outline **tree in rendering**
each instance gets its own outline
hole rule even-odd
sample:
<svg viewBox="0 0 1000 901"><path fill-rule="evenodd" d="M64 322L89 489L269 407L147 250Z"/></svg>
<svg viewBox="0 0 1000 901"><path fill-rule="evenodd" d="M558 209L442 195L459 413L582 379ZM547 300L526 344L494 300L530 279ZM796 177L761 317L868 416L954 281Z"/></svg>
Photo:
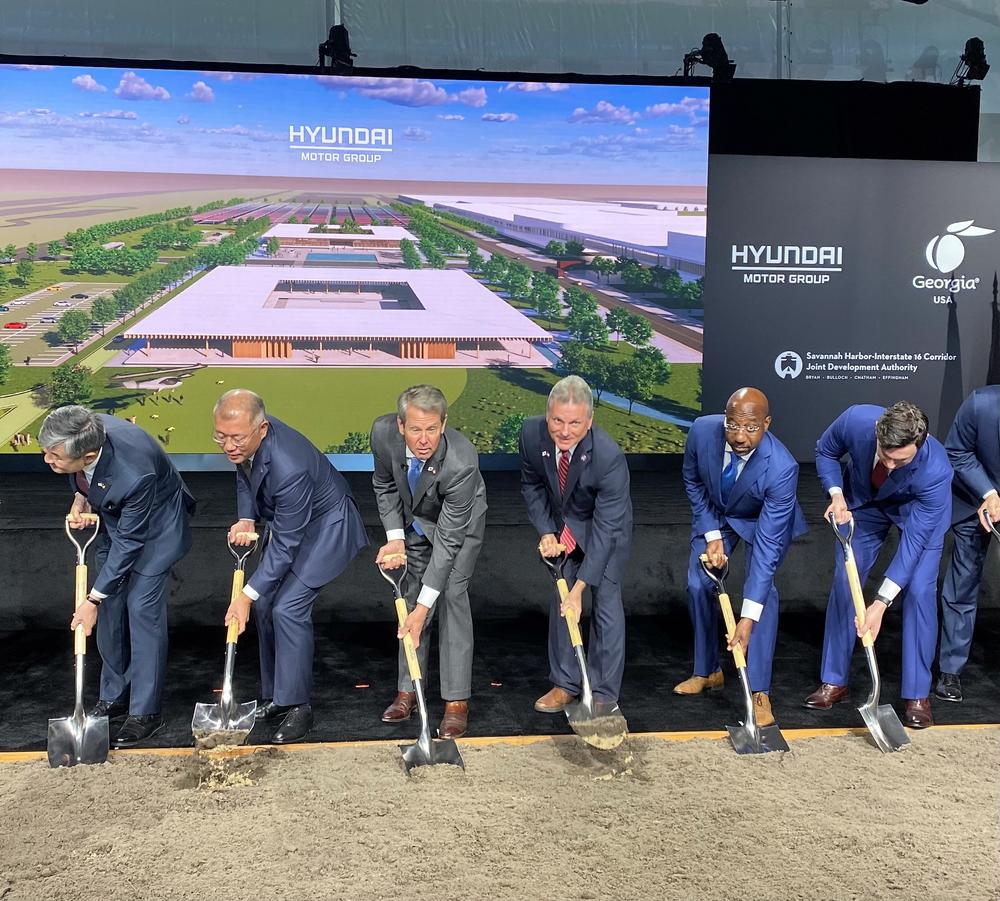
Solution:
<svg viewBox="0 0 1000 901"><path fill-rule="evenodd" d="M111 296L106 295L102 295L94 299L90 312L90 316L94 321L102 326L102 336L105 332L106 324L113 321L118 317L118 309L116 303Z"/></svg>
<svg viewBox="0 0 1000 901"><path fill-rule="evenodd" d="M558 259L566 256L567 251L567 247L563 242L556 240L550 240L543 250L549 256Z"/></svg>
<svg viewBox="0 0 1000 901"><path fill-rule="evenodd" d="M614 307L608 311L605 317L605 322L610 331L614 332L616 338L616 342L619 342L622 333L629 319L630 313L623 307Z"/></svg>
<svg viewBox="0 0 1000 901"><path fill-rule="evenodd" d="M90 377L90 372L85 366L65 364L54 369L47 386L48 390L48 398L50 406L55 407L71 404L86 404L91 398L93 394L93 388Z"/></svg>
<svg viewBox="0 0 1000 901"><path fill-rule="evenodd" d="M11 358L9 345L0 343L0 385L6 384L8 378L13 367L13 362Z"/></svg>
<svg viewBox="0 0 1000 901"><path fill-rule="evenodd" d="M492 449L494 453L517 453L520 433L524 422L527 417L523 412L506 415L494 433L492 440Z"/></svg>
<svg viewBox="0 0 1000 901"><path fill-rule="evenodd" d="M26 245L25 250L25 255L27 259L31 260L35 260L37 256L38 252L38 246L35 242L31 242Z"/></svg>
<svg viewBox="0 0 1000 901"><path fill-rule="evenodd" d="M69 310L60 317L57 331L62 341L74 345L75 350L79 350L79 345L89 334L92 321L91 316L80 310Z"/></svg>
<svg viewBox="0 0 1000 901"><path fill-rule="evenodd" d="M62 254L63 246L59 240L54 240L47 243L47 256L52 259L57 259Z"/></svg>
<svg viewBox="0 0 1000 901"><path fill-rule="evenodd" d="M628 343L637 348L648 345L653 335L653 330L649 321L640 315L627 313L627 318L621 331L623 336Z"/></svg>
<svg viewBox="0 0 1000 901"><path fill-rule="evenodd" d="M34 262L26 257L17 262L15 269L16 269L17 276L22 285L27 285L31 278L34 272Z"/></svg>

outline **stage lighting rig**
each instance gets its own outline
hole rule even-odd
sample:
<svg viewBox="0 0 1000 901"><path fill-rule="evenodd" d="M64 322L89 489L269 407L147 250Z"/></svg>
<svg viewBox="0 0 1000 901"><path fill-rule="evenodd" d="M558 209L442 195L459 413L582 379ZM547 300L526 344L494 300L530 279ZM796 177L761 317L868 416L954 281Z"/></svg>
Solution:
<svg viewBox="0 0 1000 901"><path fill-rule="evenodd" d="M321 72L339 74L348 73L353 70L353 59L358 55L351 51L348 30L342 23L331 27L329 31L328 39L318 46L318 67ZM328 56L330 60L329 64L325 63Z"/></svg>
<svg viewBox="0 0 1000 901"><path fill-rule="evenodd" d="M951 81L952 84L964 85L968 81L982 81L990 70L990 66L986 59L984 43L979 37L973 37L967 40L964 51Z"/></svg>
<svg viewBox="0 0 1000 901"><path fill-rule="evenodd" d="M712 77L714 81L731 81L734 77L737 66L728 56L720 36L716 33L711 33L704 35L701 49L693 49L683 57L684 77L689 77L695 64L705 65L712 70Z"/></svg>

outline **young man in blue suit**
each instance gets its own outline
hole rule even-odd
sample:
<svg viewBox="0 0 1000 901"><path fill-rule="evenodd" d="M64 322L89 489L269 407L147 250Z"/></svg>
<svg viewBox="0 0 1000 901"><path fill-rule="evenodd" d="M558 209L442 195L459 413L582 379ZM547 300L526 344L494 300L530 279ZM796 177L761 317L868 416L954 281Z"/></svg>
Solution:
<svg viewBox="0 0 1000 901"><path fill-rule="evenodd" d="M259 566L226 612L225 624L236 618L243 633L253 604L259 644L262 694L266 702L257 711L258 718L280 722L271 740L279 744L300 741L312 727L313 604L320 589L337 577L368 543L364 525L345 479L303 435L266 413L262 398L249 390L237 389L224 393L214 410L214 439L236 468L238 520L230 529L230 540L239 546L251 543L244 533L254 531L258 520L267 524L268 533Z"/></svg>
<svg viewBox="0 0 1000 901"><path fill-rule="evenodd" d="M955 473L952 489L953 508L952 527L954 541L951 559L941 592L941 626L938 662L939 674L934 694L942 700L961 702L963 697L960 675L969 655L974 629L982 570L991 537L990 522L1000 523L1000 498L996 486L1000 485L1000 386L991 385L976 390L962 403L944 444Z"/></svg>
<svg viewBox="0 0 1000 901"><path fill-rule="evenodd" d="M102 659L100 699L90 714L115 719L129 714L113 737L114 747L131 747L151 737L163 727L161 707L168 646L166 588L171 568L191 547L189 520L196 504L170 460L154 438L136 425L74 405L55 409L45 420L38 435L46 463L57 473L66 474L75 493L69 516L71 529L87 528L80 515L92 512L101 517L96 547L97 574L87 600L74 615L71 626L82 624L88 636L96 624L98 648Z"/></svg>
<svg viewBox="0 0 1000 901"><path fill-rule="evenodd" d="M855 530L852 544L862 582L866 579L892 524L901 531L899 546L862 624L856 623L842 555L838 544L833 585L828 602L821 668L822 685L805 700L806 707L822 710L847 699L850 662L856 638L870 631L876 639L886 610L900 598L903 618L901 695L905 702L904 725L921 729L933 724L930 702L931 670L937 636L937 579L944 536L950 524L952 469L943 445L928 434L928 418L916 405L901 401L887 408L863 404L848 408L826 430L816 444L817 472L832 501L823 515L842 525L854 517Z"/></svg>
<svg viewBox="0 0 1000 901"><path fill-rule="evenodd" d="M621 587L632 536L632 512L629 473L623 452L610 436L593 423L593 396L588 384L577 376L569 376L554 384L548 399L546 415L527 418L520 433L521 486L530 519L540 535L539 552L546 557L558 556L560 543L568 549L565 576L571 590L562 606L554 594L550 608L548 648L552 688L534 703L537 711L557 714L580 693L580 673L563 616L571 608L579 619L584 591L590 585L593 605L587 660L596 709L611 711L616 707L624 668L625 624Z"/></svg>
<svg viewBox="0 0 1000 901"><path fill-rule="evenodd" d="M741 540L746 544L742 611L730 649L738 641L747 654L749 679L754 701L757 724L763 726L774 723L769 697L772 663L778 624L778 595L773 583L775 574L792 540L808 530L796 498L798 465L783 444L768 431L771 421L766 395L754 388L741 388L728 399L725 415L702 416L695 421L687 437L683 469L684 485L692 507L692 536L687 579L689 606L695 634L694 675L674 687L674 694L691 695L723 687L718 648L718 604L714 588L701 567L700 556L706 553L712 566L721 567Z"/></svg>

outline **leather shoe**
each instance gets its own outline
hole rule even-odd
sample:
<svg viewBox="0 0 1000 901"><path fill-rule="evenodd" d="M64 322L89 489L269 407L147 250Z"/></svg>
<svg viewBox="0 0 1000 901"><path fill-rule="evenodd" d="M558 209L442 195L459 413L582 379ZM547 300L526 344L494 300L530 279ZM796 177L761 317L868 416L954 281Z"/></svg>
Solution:
<svg viewBox="0 0 1000 901"><path fill-rule="evenodd" d="M607 700L595 697L593 700L593 709L595 717L603 717L613 715L617 713L620 714L620 710L617 701Z"/></svg>
<svg viewBox="0 0 1000 901"><path fill-rule="evenodd" d="M834 704L847 701L849 696L849 690L847 686L840 686L825 682L804 700L804 706L811 709L821 710L830 709Z"/></svg>
<svg viewBox="0 0 1000 901"><path fill-rule="evenodd" d="M469 704L468 700L445 701L444 714L439 727L438 734L441 739L455 739L464 736L467 730Z"/></svg>
<svg viewBox="0 0 1000 901"><path fill-rule="evenodd" d="M768 694L762 691L753 693L754 715L755 720L758 727L763 727L773 725L775 721L771 707Z"/></svg>
<svg viewBox="0 0 1000 901"><path fill-rule="evenodd" d="M707 677L693 675L674 687L673 693L679 695L695 695L707 691L715 691L723 688L724 682L722 671L718 670Z"/></svg>
<svg viewBox="0 0 1000 901"><path fill-rule="evenodd" d="M106 701L102 699L97 702L87 715L93 718L107 717L110 721L112 719L123 718L128 715L128 702L123 700Z"/></svg>
<svg viewBox="0 0 1000 901"><path fill-rule="evenodd" d="M301 741L313 727L313 713L310 705L305 704L291 707L272 738L273 744L283 744Z"/></svg>
<svg viewBox="0 0 1000 901"><path fill-rule="evenodd" d="M164 724L161 714L153 714L151 715L129 715L123 724L113 742L114 748L122 748L131 747L151 737L162 730Z"/></svg>
<svg viewBox="0 0 1000 901"><path fill-rule="evenodd" d="M953 702L961 702L963 699L963 693L960 678L958 674L945 673L943 671L939 676L935 689L935 696L940 699Z"/></svg>
<svg viewBox="0 0 1000 901"><path fill-rule="evenodd" d="M397 691L395 697L391 703L383 712L381 716L382 723L397 723L405 721L409 719L416 704L416 692Z"/></svg>
<svg viewBox="0 0 1000 901"><path fill-rule="evenodd" d="M292 706L284 706L275 704L273 700L269 700L258 705L256 712L255 719L260 720L271 720L285 716L292 708Z"/></svg>
<svg viewBox="0 0 1000 901"><path fill-rule="evenodd" d="M539 712L554 714L563 711L566 706L576 700L575 696L569 692L557 686L556 686L536 701L534 705L534 709Z"/></svg>
<svg viewBox="0 0 1000 901"><path fill-rule="evenodd" d="M922 729L934 725L929 697L920 699L905 699L905 711L903 719L903 725L914 729Z"/></svg>

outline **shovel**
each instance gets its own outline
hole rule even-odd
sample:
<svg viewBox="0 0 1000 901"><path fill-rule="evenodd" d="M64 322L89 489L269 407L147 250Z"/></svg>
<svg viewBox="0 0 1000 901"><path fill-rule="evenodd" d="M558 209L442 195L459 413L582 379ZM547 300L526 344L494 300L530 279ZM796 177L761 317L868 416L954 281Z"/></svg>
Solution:
<svg viewBox="0 0 1000 901"><path fill-rule="evenodd" d="M426 765L447 764L457 765L464 770L464 761L454 739L431 739L422 675L411 636L407 632L402 640L410 676L416 696L421 724L419 737L413 745L400 745L405 772L410 775L413 768ZM404 560L403 568L392 572L401 572L396 578L378 564L381 575L396 589L395 605L399 627L403 626L408 615L402 587L407 571L404 554L387 555L385 559L400 557Z"/></svg>
<svg viewBox="0 0 1000 901"><path fill-rule="evenodd" d="M75 670L75 706L72 716L48 720L47 755L50 767L73 766L79 764L96 764L106 762L109 750L109 725L107 717L92 717L85 714L83 704L84 662L86 651L86 637L84 628L81 624L75 629L74 638ZM66 516L65 531L77 550L77 563L75 573L75 609L79 609L87 597L87 567L85 561L86 550L95 539L99 531L100 521L96 514L88 513L77 517L93 524L93 531L89 539L82 546L70 528L70 516Z"/></svg>
<svg viewBox="0 0 1000 901"><path fill-rule="evenodd" d="M617 704L606 710L598 711L595 705L578 620L573 612L568 612L565 617L571 641L581 672L581 691L579 700L566 706L565 711L571 728L586 743L598 749L609 750L618 747L627 735L627 723ZM559 556L541 558L555 578L560 600L564 601L570 591L562 570L566 561L565 548L561 544Z"/></svg>
<svg viewBox="0 0 1000 901"><path fill-rule="evenodd" d="M243 744L255 724L257 700L236 704L233 694L233 675L239 624L235 619L230 622L227 632L224 674L220 704L196 703L192 721L192 731L195 747L200 750L208 750L221 746ZM229 549L236 561L232 582L231 600L235 600L243 590L245 575L245 562L257 547L258 535L252 532L246 533L252 540L252 544L240 550L229 543Z"/></svg>
<svg viewBox="0 0 1000 901"><path fill-rule="evenodd" d="M752 694L747 674L747 664L742 646L738 643L731 649L742 689L745 706L745 720L737 726L726 725L734 750L739 754L757 754L791 750L776 724L760 727L756 722ZM701 554L700 561L704 572L715 585L726 628L727 640L731 641L736 629L735 619L730 599L723 581L728 573L728 562L719 571L710 566L707 555Z"/></svg>
<svg viewBox="0 0 1000 901"><path fill-rule="evenodd" d="M864 648L872 682L871 692L866 702L858 708L867 728L877 747L884 753L898 751L911 742L898 716L891 706L879 704L881 685L880 675L873 647L874 640L870 632L866 632L861 641ZM861 582L851 544L855 524L852 516L846 537L831 514L830 521L834 532L844 551L846 572L858 625L864 622L866 610Z"/></svg>

